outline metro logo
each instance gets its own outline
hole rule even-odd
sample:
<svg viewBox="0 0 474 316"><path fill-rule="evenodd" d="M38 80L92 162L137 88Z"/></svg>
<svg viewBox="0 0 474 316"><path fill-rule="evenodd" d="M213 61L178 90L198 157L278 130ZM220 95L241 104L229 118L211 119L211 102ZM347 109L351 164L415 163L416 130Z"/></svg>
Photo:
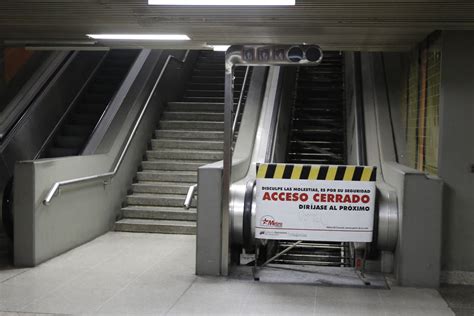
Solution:
<svg viewBox="0 0 474 316"><path fill-rule="evenodd" d="M282 227L284 223L276 221L273 217L266 215L260 219L260 222L261 226L272 227Z"/></svg>

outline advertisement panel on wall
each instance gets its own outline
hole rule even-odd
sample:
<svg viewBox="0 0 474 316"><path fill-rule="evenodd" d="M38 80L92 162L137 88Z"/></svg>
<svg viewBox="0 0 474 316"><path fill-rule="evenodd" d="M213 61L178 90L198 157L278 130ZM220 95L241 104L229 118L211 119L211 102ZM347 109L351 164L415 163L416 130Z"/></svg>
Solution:
<svg viewBox="0 0 474 316"><path fill-rule="evenodd" d="M258 164L257 169L256 194L256 224L255 237L259 239L295 240L315 241L372 242L374 216L376 168L364 166L332 166L281 164Z"/></svg>

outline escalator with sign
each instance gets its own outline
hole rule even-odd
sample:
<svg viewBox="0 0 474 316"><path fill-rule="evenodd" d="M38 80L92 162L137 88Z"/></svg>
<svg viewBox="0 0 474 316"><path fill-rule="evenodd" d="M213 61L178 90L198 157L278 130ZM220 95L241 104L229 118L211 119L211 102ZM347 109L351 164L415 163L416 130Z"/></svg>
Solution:
<svg viewBox="0 0 474 316"><path fill-rule="evenodd" d="M297 71L296 90L294 104L291 115L291 125L286 163L293 164L324 165L346 165L346 159L345 150L346 146L344 118L344 56L338 52L324 52L324 59L318 67L299 67ZM332 266L348 267L353 265L354 259L350 243L344 242L302 242L275 260L273 263L303 265ZM287 242L277 242L275 252L282 252L293 244Z"/></svg>

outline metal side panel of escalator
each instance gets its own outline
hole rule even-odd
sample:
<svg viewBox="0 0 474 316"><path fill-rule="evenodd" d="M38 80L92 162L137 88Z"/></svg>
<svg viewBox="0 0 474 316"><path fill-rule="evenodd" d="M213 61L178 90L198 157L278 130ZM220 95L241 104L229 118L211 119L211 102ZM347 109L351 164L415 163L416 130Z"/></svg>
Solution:
<svg viewBox="0 0 474 316"><path fill-rule="evenodd" d="M15 167L15 174L13 208L15 217L14 226L14 265L35 265L94 238L110 230L118 216L122 200L130 185L150 136L156 128L156 118L161 116L165 104L184 94L184 78L190 74L189 65L194 62L195 52L148 50L140 51L135 62L129 60L133 67L129 70L119 72L119 63L114 60L107 62L107 54L71 105L70 110L65 115L42 152L47 155L49 149L62 144L56 140L56 135L62 138L79 135L67 135L71 126L87 128L91 136L86 136L86 147L77 151L87 154L45 158L18 162ZM98 124L91 124L92 118L77 117L87 109L86 113L103 112L93 118L98 120ZM125 75L125 79L112 81L117 75ZM42 213L41 220L32 220L38 213ZM43 200L40 204L30 202L38 199ZM114 91L113 84L118 90ZM107 53L114 54L114 50ZM73 145L81 145L77 142Z"/></svg>
<svg viewBox="0 0 474 316"><path fill-rule="evenodd" d="M1 163L0 170L5 181L1 183L3 195L2 209L3 223L9 235L13 237L13 215L14 195L13 174L14 166L20 161L29 161L37 159L80 155L93 138L95 143L94 148L89 148L89 154L93 152L105 132L117 113L123 112L121 103L125 101L126 97L132 98L133 93L138 93L143 87L133 87L137 91L130 93L131 87L137 78L152 70L143 71L144 66L154 66L161 53L148 50L111 50L106 52L100 51L90 52L86 51L70 52L70 58L55 73L20 117L0 144Z"/></svg>
<svg viewBox="0 0 474 316"><path fill-rule="evenodd" d="M132 65L139 53L139 50L112 50L108 52L90 80L73 102L55 129L55 131L43 148L37 158L46 158L61 157L79 155L84 147L110 102L121 85Z"/></svg>

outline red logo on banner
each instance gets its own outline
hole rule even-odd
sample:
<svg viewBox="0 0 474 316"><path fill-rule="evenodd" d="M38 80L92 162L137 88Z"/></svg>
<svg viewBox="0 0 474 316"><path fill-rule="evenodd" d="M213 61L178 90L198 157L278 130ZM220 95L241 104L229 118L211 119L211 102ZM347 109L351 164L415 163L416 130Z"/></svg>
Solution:
<svg viewBox="0 0 474 316"><path fill-rule="evenodd" d="M274 227L282 227L284 223L276 221L273 217L266 215L260 219L260 222L261 226Z"/></svg>

